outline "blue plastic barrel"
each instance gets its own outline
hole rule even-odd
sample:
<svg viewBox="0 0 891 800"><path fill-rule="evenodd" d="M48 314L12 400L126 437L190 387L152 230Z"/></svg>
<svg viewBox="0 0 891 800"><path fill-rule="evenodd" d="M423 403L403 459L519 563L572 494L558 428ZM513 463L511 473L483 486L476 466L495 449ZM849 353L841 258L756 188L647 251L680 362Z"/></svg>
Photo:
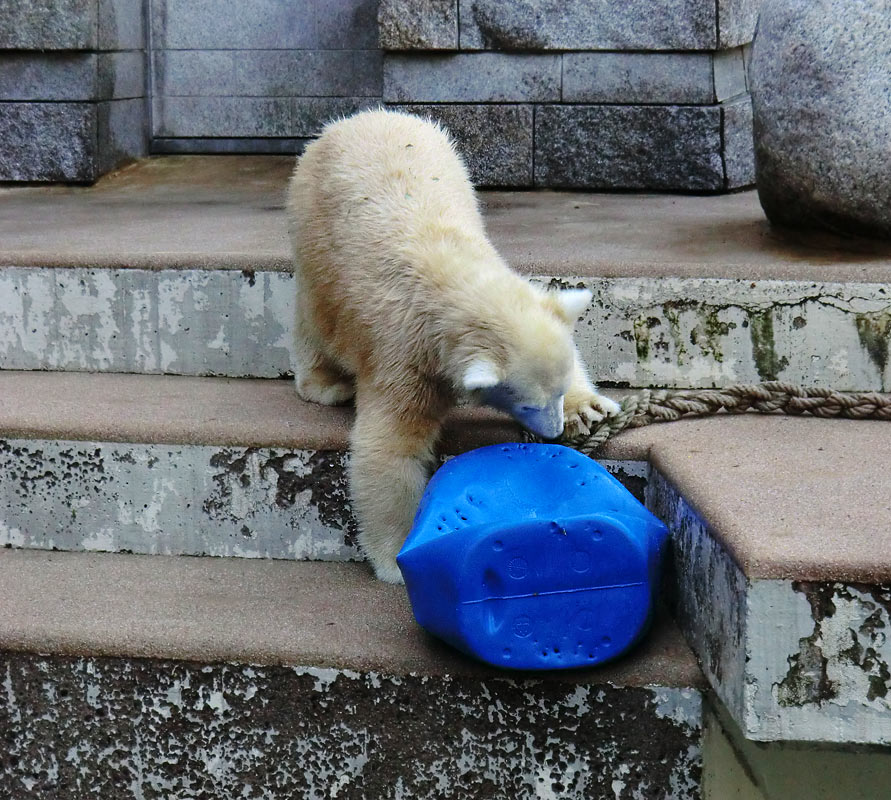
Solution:
<svg viewBox="0 0 891 800"><path fill-rule="evenodd" d="M590 666L618 656L642 637L651 617L668 529L598 463L570 448L547 444L508 444L480 448L452 459L439 469L428 484L411 531L397 559L418 624L468 655L501 667L531 670Z"/></svg>

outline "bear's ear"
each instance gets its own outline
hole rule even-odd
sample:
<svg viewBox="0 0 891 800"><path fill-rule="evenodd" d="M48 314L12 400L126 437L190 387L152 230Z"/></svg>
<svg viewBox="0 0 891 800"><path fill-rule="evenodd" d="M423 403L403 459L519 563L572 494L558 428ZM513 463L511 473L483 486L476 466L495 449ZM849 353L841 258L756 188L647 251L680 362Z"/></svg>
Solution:
<svg viewBox="0 0 891 800"><path fill-rule="evenodd" d="M549 297L553 302L553 307L559 317L569 324L575 323L578 318L591 303L594 295L587 289L567 289L549 293Z"/></svg>
<svg viewBox="0 0 891 800"><path fill-rule="evenodd" d="M497 368L491 360L483 356L478 356L467 367L462 377L462 385L467 392L492 388L500 382L500 379Z"/></svg>

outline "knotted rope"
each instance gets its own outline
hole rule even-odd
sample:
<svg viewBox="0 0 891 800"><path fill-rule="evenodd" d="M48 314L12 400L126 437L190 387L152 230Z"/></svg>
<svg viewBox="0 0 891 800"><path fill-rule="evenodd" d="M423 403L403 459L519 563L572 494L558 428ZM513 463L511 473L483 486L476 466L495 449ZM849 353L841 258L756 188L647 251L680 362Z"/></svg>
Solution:
<svg viewBox="0 0 891 800"><path fill-rule="evenodd" d="M724 412L735 414L750 412L797 415L806 414L827 418L872 419L891 420L891 395L873 392L861 393L845 393L819 387L805 388L791 384L776 381L757 384L737 384L722 389L662 390L645 390L626 396L621 402L621 412L606 418L594 426L589 433L561 439L563 443L588 454L615 435L628 428L642 427L654 423L668 422L687 417L702 417Z"/></svg>

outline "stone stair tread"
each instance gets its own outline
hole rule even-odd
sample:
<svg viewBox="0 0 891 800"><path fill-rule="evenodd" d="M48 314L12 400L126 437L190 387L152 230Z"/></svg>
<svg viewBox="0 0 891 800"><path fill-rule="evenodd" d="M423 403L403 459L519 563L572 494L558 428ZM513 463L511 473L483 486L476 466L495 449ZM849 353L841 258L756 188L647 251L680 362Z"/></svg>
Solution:
<svg viewBox="0 0 891 800"><path fill-rule="evenodd" d="M428 635L413 621L404 588L378 582L364 564L54 552L9 549L0 551L0 591L5 599L0 610L0 650L82 657L121 657L167 659L207 663L230 662L265 665L293 665L377 672L381 674L459 675L480 676L509 674L473 661ZM626 657L594 669L559 673L563 680L629 686L703 687L696 661L675 625L661 613L649 635Z"/></svg>
<svg viewBox="0 0 891 800"><path fill-rule="evenodd" d="M891 475L886 464L891 447L891 424L886 421L821 420L813 418L751 415L678 422L647 430L659 437L650 448L650 463L670 480L709 525L748 578L854 582L886 585L891 579Z"/></svg>
<svg viewBox="0 0 891 800"><path fill-rule="evenodd" d="M705 521L748 578L884 583L891 579L891 478L884 463L891 448L891 425L881 422L750 415L682 421L626 431L600 450L598 458L648 461L671 483ZM7 438L287 447L296 449L345 450L351 413L349 408L326 408L300 402L289 381L74 373L0 372L0 435ZM443 450L451 452L518 438L519 428L502 416L484 409L462 409L454 414L443 436Z"/></svg>
<svg viewBox="0 0 891 800"><path fill-rule="evenodd" d="M292 267L283 209L284 185L295 161L289 156L168 156L146 159L106 177L92 187L0 188L0 265L15 266L175 269L185 268L288 271ZM481 199L492 239L506 259L524 273L557 276L675 276L882 282L891 281L891 245L812 233L781 233L767 225L754 191L718 196L546 192L481 192Z"/></svg>
<svg viewBox="0 0 891 800"><path fill-rule="evenodd" d="M211 444L229 446L275 446L327 450L345 450L353 413L351 407L326 407L300 401L292 380L246 379L110 373L0 371L0 431L7 437L40 438L63 438L86 441L174 444ZM447 440L460 450L494 441L512 441L521 429L507 417L489 409L457 409L447 431Z"/></svg>

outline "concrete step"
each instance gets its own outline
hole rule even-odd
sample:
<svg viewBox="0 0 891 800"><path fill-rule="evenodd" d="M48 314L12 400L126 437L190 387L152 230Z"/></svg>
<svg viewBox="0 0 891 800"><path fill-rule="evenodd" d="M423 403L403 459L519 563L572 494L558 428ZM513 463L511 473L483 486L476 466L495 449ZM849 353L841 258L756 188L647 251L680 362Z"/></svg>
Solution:
<svg viewBox="0 0 891 800"><path fill-rule="evenodd" d="M683 800L700 799L703 681L692 655L672 622L661 618L645 641L627 659L596 669L565 673L509 674L473 663L428 637L413 623L403 589L377 582L359 565L12 551L0 551L0 685L0 726L6 743L0 761L0 795L21 800L154 797L177 798L436 798L655 797Z"/></svg>
<svg viewBox="0 0 891 800"><path fill-rule="evenodd" d="M889 745L891 738L891 646L886 634L891 622L891 479L885 464L891 441L891 426L881 422L853 422L749 416L675 423L659 428L659 441L650 448L649 506L671 528L678 590L677 616L713 688L748 739L759 741L798 741Z"/></svg>
<svg viewBox="0 0 891 800"><path fill-rule="evenodd" d="M774 379L854 390L884 390L891 387L891 298L891 246L814 234L780 234L767 225L753 191L718 197L603 194L482 192L481 199L491 238L515 268L541 282L589 286L596 298L578 325L578 339L596 380L614 385L696 387ZM289 372L294 293L282 196L293 158L172 156L146 160L88 187L0 188L0 366L9 369L48 369L276 378Z"/></svg>
<svg viewBox="0 0 891 800"><path fill-rule="evenodd" d="M45 549L298 559L351 560L361 558L355 541L356 523L350 508L346 477L351 409L320 407L300 401L290 381L99 374L0 371L0 472L8 477L0 485L0 545ZM458 453L476 446L519 439L523 433L508 417L483 409L461 409L454 414L443 438L444 453ZM606 462L608 467L642 498L647 469L646 462L633 456Z"/></svg>
<svg viewBox="0 0 891 800"><path fill-rule="evenodd" d="M750 740L891 744L891 645L884 634L891 624L891 481L884 463L891 444L891 426L883 423L747 415L685 421L627 431L598 452L670 527L673 541L669 580L679 621L716 693ZM0 455L7 480L0 484L0 536L8 547L231 555L293 559L356 559L344 475L350 410L310 407L296 399L289 382L154 376L0 372ZM461 410L443 435L445 453L518 437L517 427L493 412Z"/></svg>

